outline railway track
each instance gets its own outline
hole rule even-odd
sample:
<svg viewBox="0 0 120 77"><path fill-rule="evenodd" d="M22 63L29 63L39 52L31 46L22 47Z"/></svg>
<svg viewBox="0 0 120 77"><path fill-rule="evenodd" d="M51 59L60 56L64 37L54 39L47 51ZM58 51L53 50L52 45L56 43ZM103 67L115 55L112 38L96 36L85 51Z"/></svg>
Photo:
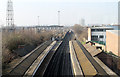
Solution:
<svg viewBox="0 0 120 77"><path fill-rule="evenodd" d="M69 45L69 40L71 40L73 35L72 31L70 34L69 32L67 33L66 34L63 40L63 41L59 47L56 51L51 60L43 76L44 77L48 77L53 76L51 77L62 76L73 76L71 62L70 58Z"/></svg>
<svg viewBox="0 0 120 77"><path fill-rule="evenodd" d="M13 69L11 70L13 71L9 71L11 72L7 75L10 76L23 76L24 74L27 70L32 64L41 53L50 45L52 41L48 41L43 44L41 46L28 56L22 61Z"/></svg>
<svg viewBox="0 0 120 77"><path fill-rule="evenodd" d="M39 66L33 64L33 63L42 53L44 53L43 51L50 45L52 41L49 41L45 43L42 45L27 57L20 63L7 75L11 76L10 75L18 76L18 75L22 77L32 64L34 65L32 66L37 66L37 70L36 68L33 76L33 74L30 76L28 77L37 77L35 76L44 77L49 77L66 76L73 77L74 75L74 73L77 73L81 75L84 77L89 77L91 75L91 77L93 77L92 75L95 75L93 76L98 77L100 75L105 77L109 77L109 76L105 71L94 59L91 55L77 39L74 44L74 41L73 44L73 50L70 54L69 41L70 41L74 39L74 37L75 37L73 32L67 32L63 40L64 41L54 41L56 42L45 56L41 63ZM74 63L74 68L75 66L77 70L78 68L76 67L76 65L79 66L79 69L82 69L78 72L79 71L74 72L73 69L73 65L71 61L71 54L72 54L73 60L74 60L73 62L77 62L79 63ZM73 55L72 53L74 52L74 54ZM75 60L76 57L76 61ZM71 44L72 46L72 43Z"/></svg>
<svg viewBox="0 0 120 77"><path fill-rule="evenodd" d="M35 77L35 76L46 77L50 77L63 76L67 76L72 77L74 76L72 64L70 56L69 43L70 40L74 38L73 35L74 37L74 33L70 32L72 33L67 32L69 33L66 33L65 37L64 37L63 41L57 49L58 50L54 50L54 46L53 48L43 62L39 68L34 76ZM105 77L109 77L102 67L96 62L88 52L84 49L83 48L85 47L81 46L83 44L79 44L79 42L77 39L76 43L80 49L77 51L81 50L79 55L79 52L76 52L76 57L77 55L78 60L81 60L81 62L79 61L81 69L82 69L83 76L87 77L92 76L90 77L94 76L97 77L98 75L102 75L102 77L104 76ZM84 56L85 60L87 60L87 63L88 64L84 64L86 61L82 60ZM90 65L88 66L86 67L86 65ZM92 72L93 74L90 73ZM83 64L81 64L82 62ZM82 58L79 58L80 57ZM87 68L88 67L88 70Z"/></svg>
<svg viewBox="0 0 120 77"><path fill-rule="evenodd" d="M55 45L53 47L49 52L41 64L38 68L34 75L32 76L34 77L38 76L43 77L44 73L47 68L49 63L53 56L55 52L61 43L61 41L57 41Z"/></svg>

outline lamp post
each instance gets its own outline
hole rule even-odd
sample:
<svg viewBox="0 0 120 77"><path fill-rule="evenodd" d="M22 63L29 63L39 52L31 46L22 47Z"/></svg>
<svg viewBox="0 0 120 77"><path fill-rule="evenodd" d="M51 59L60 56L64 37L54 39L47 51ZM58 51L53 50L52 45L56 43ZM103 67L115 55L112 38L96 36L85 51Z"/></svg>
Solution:
<svg viewBox="0 0 120 77"><path fill-rule="evenodd" d="M38 27L40 25L39 22L39 15L38 18Z"/></svg>
<svg viewBox="0 0 120 77"><path fill-rule="evenodd" d="M58 26L60 26L60 11L58 11Z"/></svg>

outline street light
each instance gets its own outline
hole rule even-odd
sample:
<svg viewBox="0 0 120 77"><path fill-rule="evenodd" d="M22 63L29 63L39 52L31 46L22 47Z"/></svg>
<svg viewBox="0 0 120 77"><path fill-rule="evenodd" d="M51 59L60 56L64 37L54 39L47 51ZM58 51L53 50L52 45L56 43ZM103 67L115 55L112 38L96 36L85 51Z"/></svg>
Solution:
<svg viewBox="0 0 120 77"><path fill-rule="evenodd" d="M39 25L39 15L38 17L38 27Z"/></svg>
<svg viewBox="0 0 120 77"><path fill-rule="evenodd" d="M60 11L58 11L58 26L60 26Z"/></svg>

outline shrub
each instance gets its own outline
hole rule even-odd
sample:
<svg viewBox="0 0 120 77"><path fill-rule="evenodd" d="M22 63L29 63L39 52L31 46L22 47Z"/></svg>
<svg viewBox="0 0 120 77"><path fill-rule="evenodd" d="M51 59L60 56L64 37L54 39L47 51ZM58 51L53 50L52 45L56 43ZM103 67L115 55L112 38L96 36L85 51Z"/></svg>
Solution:
<svg viewBox="0 0 120 77"><path fill-rule="evenodd" d="M11 51L17 49L18 45L22 45L25 44L25 40L21 37L23 36L17 35L13 35L15 36L11 36L7 41L6 47Z"/></svg>
<svg viewBox="0 0 120 77"><path fill-rule="evenodd" d="M50 31L43 32L39 33L35 33L32 31L23 31L25 32L21 31L23 32L3 32L2 35L2 41L3 55L3 62L7 62L8 63L12 60L18 56L13 52L12 51L18 48L19 45L33 45L37 46L38 45L45 41L49 40L53 35L54 34Z"/></svg>
<svg viewBox="0 0 120 77"><path fill-rule="evenodd" d="M77 24L75 24L72 28L77 35L79 40L84 41L83 38L87 39L88 38L87 29L87 28Z"/></svg>

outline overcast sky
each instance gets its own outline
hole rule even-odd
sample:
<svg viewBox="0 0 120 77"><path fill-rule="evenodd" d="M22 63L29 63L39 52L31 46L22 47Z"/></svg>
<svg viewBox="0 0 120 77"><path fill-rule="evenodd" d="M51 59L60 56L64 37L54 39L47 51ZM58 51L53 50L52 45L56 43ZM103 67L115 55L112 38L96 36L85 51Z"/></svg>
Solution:
<svg viewBox="0 0 120 77"><path fill-rule="evenodd" d="M14 11L14 23L19 26L24 25L36 25L38 21L37 18L37 16L40 16L40 24L43 25L57 24L58 18L58 11L60 11L60 17L62 26L63 25L68 25L79 24L81 18L84 18L85 20L85 24L108 24L117 23L118 17L118 0L11 0L13 1ZM0 0L0 25L3 24L5 25L6 23L6 12L7 0Z"/></svg>

